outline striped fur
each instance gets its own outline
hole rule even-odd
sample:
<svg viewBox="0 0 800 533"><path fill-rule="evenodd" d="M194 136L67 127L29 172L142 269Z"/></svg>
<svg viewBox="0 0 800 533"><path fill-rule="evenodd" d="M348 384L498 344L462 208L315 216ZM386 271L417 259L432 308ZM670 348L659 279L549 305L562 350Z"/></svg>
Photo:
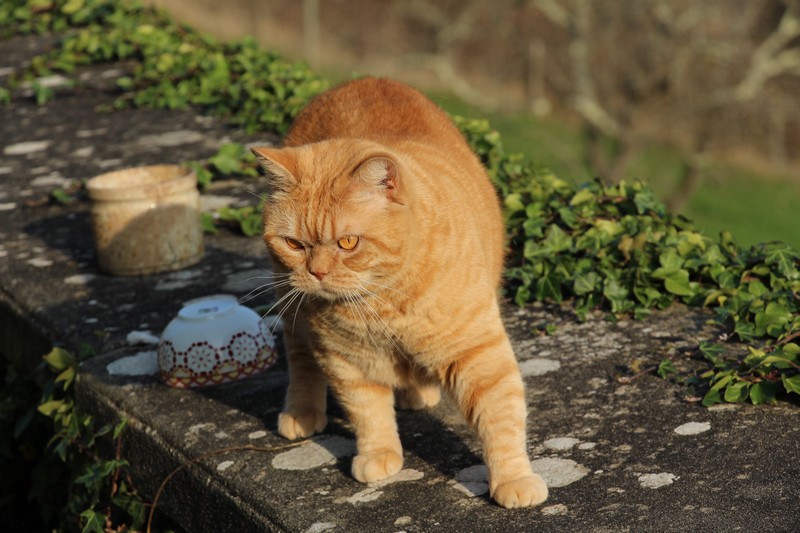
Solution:
<svg viewBox="0 0 800 533"><path fill-rule="evenodd" d="M526 410L523 385L500 315L496 295L503 263L503 226L497 198L481 164L446 115L420 93L395 81L368 78L342 85L315 98L298 117L282 148L253 149L270 176L270 191L264 214L264 239L279 271L291 380L278 430L289 439L309 436L325 427L325 390L329 384L349 418L356 435L358 452L351 469L355 478L366 483L398 473L404 462L393 409L430 407L439 401L439 385L452 395L481 440L493 498L504 507L529 506L544 502L548 491L542 479L531 471L525 443ZM338 244L344 237L358 237L358 244L350 251Z"/></svg>

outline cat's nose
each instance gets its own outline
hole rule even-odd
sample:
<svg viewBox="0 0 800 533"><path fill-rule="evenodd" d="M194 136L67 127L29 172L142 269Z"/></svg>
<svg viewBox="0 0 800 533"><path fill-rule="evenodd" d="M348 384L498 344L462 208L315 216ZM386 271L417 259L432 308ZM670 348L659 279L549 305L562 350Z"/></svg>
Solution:
<svg viewBox="0 0 800 533"><path fill-rule="evenodd" d="M327 272L321 271L312 271L311 273L320 281L322 281Z"/></svg>

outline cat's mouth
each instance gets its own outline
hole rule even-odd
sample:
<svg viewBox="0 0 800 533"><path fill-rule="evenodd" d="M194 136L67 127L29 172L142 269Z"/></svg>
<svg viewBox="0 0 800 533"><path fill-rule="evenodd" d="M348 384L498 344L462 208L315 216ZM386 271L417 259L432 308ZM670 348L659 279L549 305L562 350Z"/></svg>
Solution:
<svg viewBox="0 0 800 533"><path fill-rule="evenodd" d="M330 302L347 301L351 301L355 299L359 299L363 296L359 292L355 291L351 288L340 287L323 282L310 287L298 287L299 290L309 296L323 299Z"/></svg>

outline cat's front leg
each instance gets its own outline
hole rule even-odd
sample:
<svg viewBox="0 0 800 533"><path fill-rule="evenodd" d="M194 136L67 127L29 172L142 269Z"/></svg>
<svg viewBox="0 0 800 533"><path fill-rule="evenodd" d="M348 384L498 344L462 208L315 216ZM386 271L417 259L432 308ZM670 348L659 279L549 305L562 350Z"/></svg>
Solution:
<svg viewBox="0 0 800 533"><path fill-rule="evenodd" d="M291 440L308 437L323 430L327 423L326 406L327 379L312 355L310 347L301 332L285 334L290 380L286 396L284 408L278 419L278 432L286 438Z"/></svg>
<svg viewBox="0 0 800 533"><path fill-rule="evenodd" d="M477 432L483 447L483 453L489 477L490 494L499 505L508 508L533 506L544 502L548 494L546 484L540 476L532 472L526 448L526 409L523 384L510 344L505 334L488 333L475 343L472 348L464 349L447 367L442 378L453 394L464 416Z"/></svg>
<svg viewBox="0 0 800 533"><path fill-rule="evenodd" d="M357 453L352 462L352 475L357 480L366 483L377 481L393 475L401 470L403 463L402 448L398 433L394 408L394 393L391 387L367 379L359 369L348 362L342 357L330 356L332 363L326 367L331 385L341 406L345 411L356 435Z"/></svg>

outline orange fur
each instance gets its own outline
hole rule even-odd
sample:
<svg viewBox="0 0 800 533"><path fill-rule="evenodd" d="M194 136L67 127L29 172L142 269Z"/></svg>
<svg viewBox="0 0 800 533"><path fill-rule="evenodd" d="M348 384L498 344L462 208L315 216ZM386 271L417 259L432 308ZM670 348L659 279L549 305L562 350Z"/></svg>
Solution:
<svg viewBox="0 0 800 533"><path fill-rule="evenodd" d="M423 95L401 83L369 78L348 83L318 96L299 115L282 148L253 149L270 176L270 193L264 212L264 238L276 266L291 282L284 290L285 334L290 366L290 381L285 408L279 420L279 431L288 438L299 438L321 430L325 422L325 389L328 382L347 413L356 435L358 452L353 464L353 476L362 481L373 481L396 473L403 465L394 412L395 395L400 406L419 408L435 404L439 398L436 382L452 394L481 439L493 498L506 508L539 504L548 496L543 480L531 472L525 444L525 404L522 380L500 317L496 293L503 265L503 225L497 197L481 165L449 118ZM355 247L347 250L338 243L348 237L358 238Z"/></svg>

